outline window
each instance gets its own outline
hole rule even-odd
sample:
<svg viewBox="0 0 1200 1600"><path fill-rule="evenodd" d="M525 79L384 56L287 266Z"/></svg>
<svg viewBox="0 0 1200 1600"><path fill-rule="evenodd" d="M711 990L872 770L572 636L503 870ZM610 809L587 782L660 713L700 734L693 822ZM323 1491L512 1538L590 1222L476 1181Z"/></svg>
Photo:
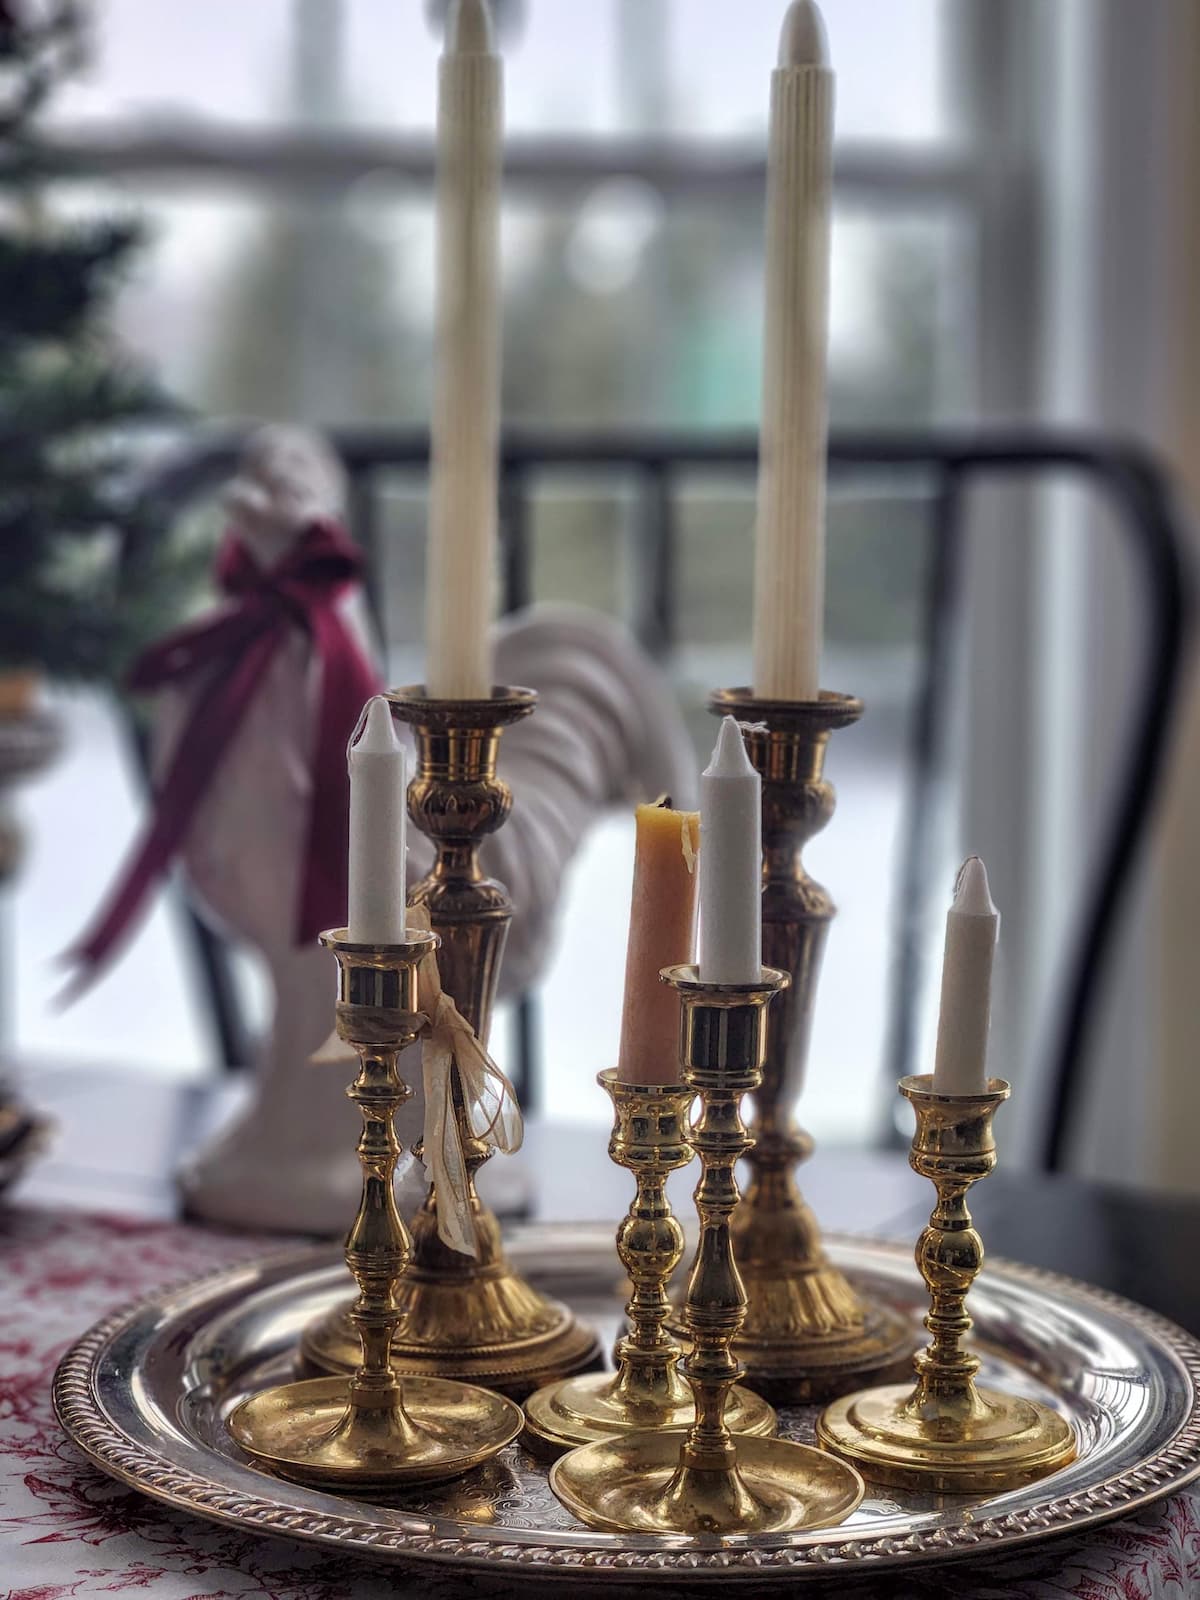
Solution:
<svg viewBox="0 0 1200 1600"><path fill-rule="evenodd" d="M72 174L50 184L47 202L63 210L132 210L146 216L149 244L120 304L119 336L202 414L298 416L314 422L422 423L428 414L432 296L431 137L438 47L428 19L444 7L405 0L213 0L203 8L163 7L158 0L109 0L96 10L91 67L55 104L47 134L72 157ZM509 143L505 214L505 408L508 421L579 429L612 424L698 429L752 426L758 413L764 125L781 0L601 0L586 6L511 0L497 8L505 46ZM830 356L834 425L934 422L971 407L976 218L973 154L944 81L953 28L946 0L826 0L840 111ZM908 491L834 489L830 512L827 682L869 699L868 722L835 742L829 768L840 792L839 817L811 850L811 865L842 907L827 956L804 1119L820 1134L862 1138L869 1130L882 1038L904 731L914 684L921 506ZM133 825L135 793L112 714L91 696L71 703L72 753L41 789L39 835L19 894L18 1043L30 1051L103 1055L174 1071L200 1070L210 1055L169 908L160 908L137 951L70 1013L53 1010L45 966L94 904ZM542 1008L546 1107L557 1115L606 1116L590 1075L614 1059L631 852L629 819L616 817L596 831L571 876L566 932ZM745 476L698 474L681 483L677 642L667 657L701 754L712 744L704 691L748 675L752 485ZM629 504L622 485L557 476L537 481L533 514L535 592L629 612L621 561ZM384 492L388 603L398 649L414 660L424 519L411 483ZM570 996L585 957L604 948L612 1025L581 1039ZM85 844L71 829L85 781L94 823ZM132 1002L146 987L152 961L157 1010Z"/></svg>

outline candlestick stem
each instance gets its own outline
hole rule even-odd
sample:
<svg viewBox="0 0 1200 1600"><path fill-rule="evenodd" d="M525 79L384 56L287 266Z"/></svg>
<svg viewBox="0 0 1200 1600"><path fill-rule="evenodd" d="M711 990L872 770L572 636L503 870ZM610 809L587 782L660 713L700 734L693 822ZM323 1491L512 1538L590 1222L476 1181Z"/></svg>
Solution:
<svg viewBox="0 0 1200 1600"><path fill-rule="evenodd" d="M984 1259L983 1244L966 1204L968 1188L991 1171L997 1161L991 1121L1010 1091L1008 1083L993 1077L983 1094L944 1095L934 1092L932 1075L902 1078L899 1091L914 1105L917 1119L909 1163L936 1186L937 1202L916 1246L916 1262L931 1297L925 1325L932 1338L928 1347L913 1358L917 1386L889 1385L842 1397L825 1409L816 1426L819 1442L885 1485L953 1493L994 1493L1041 1478L1073 1459L1076 1445L1070 1424L1057 1413L1032 1400L977 1387L978 1359L961 1345L972 1324L964 1302Z"/></svg>

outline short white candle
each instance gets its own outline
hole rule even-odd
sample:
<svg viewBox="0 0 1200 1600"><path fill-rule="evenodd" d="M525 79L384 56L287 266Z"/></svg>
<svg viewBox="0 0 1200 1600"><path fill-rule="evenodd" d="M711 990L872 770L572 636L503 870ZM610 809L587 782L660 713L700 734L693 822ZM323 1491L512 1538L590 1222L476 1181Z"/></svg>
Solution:
<svg viewBox="0 0 1200 1600"><path fill-rule="evenodd" d="M437 699L482 698L490 694L492 671L491 629L496 541L500 354L498 264L498 224L502 122L502 63L495 51L487 0L456 0L449 12L445 49L439 65L436 212L436 329L426 609L428 694Z"/></svg>
<svg viewBox="0 0 1200 1600"><path fill-rule="evenodd" d="M404 942L406 925L406 815L407 757L404 745L398 740L387 701L380 695L369 700L347 753L350 779L348 932L351 943L387 945Z"/></svg>
<svg viewBox="0 0 1200 1600"><path fill-rule="evenodd" d="M757 507L754 624L754 690L761 697L796 701L817 699L823 625L827 414L826 377L834 87L821 15L811 0L793 0L784 20L777 68L772 75L768 167L762 415Z"/></svg>
<svg viewBox="0 0 1200 1600"><path fill-rule="evenodd" d="M934 1093L949 1095L977 1095L987 1092L987 1054L992 966L1000 919L991 898L985 866L980 858L974 855L965 862L957 878L953 903L947 915L940 1011L933 1080Z"/></svg>
<svg viewBox="0 0 1200 1600"><path fill-rule="evenodd" d="M702 981L712 983L751 983L759 981L761 969L761 779L748 758L739 726L731 715L723 718L711 762L702 774L699 867L700 920L699 933L699 974Z"/></svg>

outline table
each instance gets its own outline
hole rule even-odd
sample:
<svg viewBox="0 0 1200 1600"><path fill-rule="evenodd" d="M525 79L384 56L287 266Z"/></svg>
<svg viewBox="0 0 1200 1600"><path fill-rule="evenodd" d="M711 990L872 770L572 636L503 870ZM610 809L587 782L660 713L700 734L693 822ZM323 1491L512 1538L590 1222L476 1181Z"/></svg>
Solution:
<svg viewBox="0 0 1200 1600"><path fill-rule="evenodd" d="M60 1144L0 1215L4 1292L0 1307L0 1600L88 1600L139 1588L164 1599L374 1600L419 1593L426 1600L530 1594L528 1585L463 1583L423 1570L376 1567L285 1541L253 1539L165 1509L93 1471L59 1432L49 1406L49 1378L58 1356L81 1331L114 1306L160 1286L257 1253L279 1242L178 1223L168 1176L175 1160L219 1115L228 1090L187 1088L116 1075L55 1072L41 1080L40 1097L61 1121ZM975 1192L989 1248L1131 1293L1200 1332L1200 1293L1193 1267L1200 1238L1200 1206L1139 1197L1074 1181L998 1173ZM1197 1489L1077 1542L1060 1541L1040 1553L980 1569L971 1563L857 1589L839 1582L840 1600L1160 1600L1191 1600L1200 1593L1200 1494ZM914 1238L930 1207L926 1187L897 1155L824 1151L812 1162L808 1192L830 1226ZM627 1200L625 1178L608 1164L599 1130L532 1127L530 1157L547 1163L539 1213L581 1219L620 1214Z"/></svg>

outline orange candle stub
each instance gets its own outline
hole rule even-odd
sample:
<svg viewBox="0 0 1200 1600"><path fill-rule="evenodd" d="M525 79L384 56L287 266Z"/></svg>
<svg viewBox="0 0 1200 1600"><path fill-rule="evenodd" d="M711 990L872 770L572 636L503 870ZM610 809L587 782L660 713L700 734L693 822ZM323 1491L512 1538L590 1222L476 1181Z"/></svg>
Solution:
<svg viewBox="0 0 1200 1600"><path fill-rule="evenodd" d="M638 806L631 918L627 954L618 1077L626 1083L665 1084L678 1081L679 998L677 992L659 979L661 968L692 961L693 949L697 854L699 847L699 814L671 809L668 802Z"/></svg>

